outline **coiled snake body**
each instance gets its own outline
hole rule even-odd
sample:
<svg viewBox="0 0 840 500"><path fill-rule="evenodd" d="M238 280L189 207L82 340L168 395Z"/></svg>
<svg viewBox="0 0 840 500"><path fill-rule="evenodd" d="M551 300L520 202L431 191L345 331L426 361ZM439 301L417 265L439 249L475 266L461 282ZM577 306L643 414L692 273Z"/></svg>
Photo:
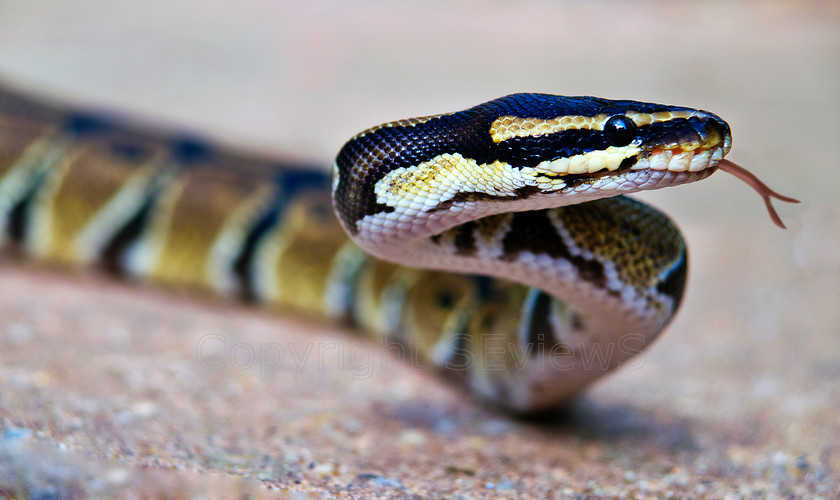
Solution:
<svg viewBox="0 0 840 500"><path fill-rule="evenodd" d="M398 355L447 373L481 398L517 412L553 407L642 350L667 323L680 303L687 269L685 244L673 223L661 211L619 195L701 180L720 166L739 169L722 159L732 144L728 125L714 114L688 108L586 97L515 94L461 112L387 123L357 135L339 152L332 177L210 147L202 143L133 128L120 121L43 104L0 89L0 229L34 257L75 265L97 263L109 270L171 286L199 288L345 321L381 339Z"/></svg>

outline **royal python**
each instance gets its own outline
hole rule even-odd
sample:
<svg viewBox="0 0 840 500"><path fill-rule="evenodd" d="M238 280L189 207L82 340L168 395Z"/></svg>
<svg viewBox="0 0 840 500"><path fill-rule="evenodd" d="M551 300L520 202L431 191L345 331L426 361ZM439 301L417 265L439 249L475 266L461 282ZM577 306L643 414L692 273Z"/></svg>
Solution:
<svg viewBox="0 0 840 500"><path fill-rule="evenodd" d="M338 153L331 179L325 174L231 152L195 140L147 131L103 115L71 110L0 90L0 225L8 254L21 247L31 257L77 266L96 264L107 270L169 286L205 289L277 308L289 308L347 323L379 339L401 357L440 370L483 400L523 413L555 406L644 349L671 319L682 297L687 267L686 246L674 223L660 211L620 195L702 180L719 168L742 176L765 197L782 197L724 158L732 146L729 126L715 114L693 109L640 102L518 93L457 112L391 122L367 130L352 138Z"/></svg>

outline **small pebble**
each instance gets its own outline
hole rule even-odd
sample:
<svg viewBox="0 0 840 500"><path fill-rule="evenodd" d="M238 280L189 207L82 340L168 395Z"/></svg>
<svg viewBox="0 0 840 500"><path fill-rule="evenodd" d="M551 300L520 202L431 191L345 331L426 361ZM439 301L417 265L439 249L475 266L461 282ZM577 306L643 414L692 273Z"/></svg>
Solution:
<svg viewBox="0 0 840 500"><path fill-rule="evenodd" d="M420 431L416 429L407 429L401 433L398 439L400 443L401 443L413 446L417 446L421 445L425 443L427 439L425 435Z"/></svg>
<svg viewBox="0 0 840 500"><path fill-rule="evenodd" d="M3 437L3 441L12 442L18 441L28 437L33 433L30 429L19 427L7 427L4 431L2 437Z"/></svg>
<svg viewBox="0 0 840 500"><path fill-rule="evenodd" d="M136 402L131 408L131 411L136 417L144 419L154 416L157 412L157 407L155 403L148 400Z"/></svg>
<svg viewBox="0 0 840 500"><path fill-rule="evenodd" d="M115 468L107 471L104 475L105 480L112 485L122 485L127 484L130 478L130 473L127 469L119 468Z"/></svg>
<svg viewBox="0 0 840 500"><path fill-rule="evenodd" d="M501 482L496 485L496 490L514 490L515 488L514 484L508 479L507 478L503 478Z"/></svg>
<svg viewBox="0 0 840 500"><path fill-rule="evenodd" d="M377 477L374 481L378 484L383 486L395 488L400 489L404 489L404 486L397 479L391 478Z"/></svg>
<svg viewBox="0 0 840 500"><path fill-rule="evenodd" d="M313 472L318 475L323 476L333 475L336 468L334 464L330 463L324 463L310 466L310 468Z"/></svg>

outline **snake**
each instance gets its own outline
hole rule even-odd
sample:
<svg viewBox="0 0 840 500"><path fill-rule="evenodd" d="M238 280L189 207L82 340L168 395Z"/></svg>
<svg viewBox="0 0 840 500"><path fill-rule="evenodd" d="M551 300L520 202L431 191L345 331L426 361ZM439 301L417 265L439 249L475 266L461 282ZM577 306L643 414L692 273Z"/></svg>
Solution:
<svg viewBox="0 0 840 500"><path fill-rule="evenodd" d="M624 195L699 181L721 169L737 175L763 195L774 222L783 226L769 200L797 201L772 191L751 173L724 158L732 146L730 126L717 115L698 109L634 101L528 93L505 96L461 111L395 121L372 127L350 139L339 151L331 172L243 152L188 135L139 126L119 115L75 108L0 86L0 235L3 252L75 268L91 267L168 288L196 290L252 302L267 308L325 319L365 333L398 358L440 374L477 400L516 413L538 412L567 402L598 378L634 360L670 322L682 301L688 266L686 243L674 222L661 211Z"/></svg>

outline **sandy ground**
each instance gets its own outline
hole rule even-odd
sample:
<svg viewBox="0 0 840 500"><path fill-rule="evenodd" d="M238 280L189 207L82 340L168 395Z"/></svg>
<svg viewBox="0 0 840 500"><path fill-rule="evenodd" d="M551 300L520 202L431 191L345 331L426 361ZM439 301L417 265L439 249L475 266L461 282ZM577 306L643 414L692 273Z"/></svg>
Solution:
<svg viewBox="0 0 840 500"><path fill-rule="evenodd" d="M19 493L42 498L97 496L272 496L282 491L292 497L448 497L475 498L599 496L603 497L840 497L840 206L840 164L836 152L840 131L840 10L834 2L449 2L397 3L314 1L292 6L290 2L125 2L0 0L0 74L5 79L76 102L117 109L203 132L222 141L327 164L345 139L367 126L392 119L458 109L514 91L590 94L683 104L717 111L732 124L736 144L730 157L803 204L779 207L790 230L776 230L750 188L721 173L700 184L642 196L670 213L682 227L691 248L691 277L683 309L664 336L636 362L598 384L569 410L536 422L517 420L475 404L435 378L397 363L377 347L327 325L208 299L186 297L7 260L0 263L0 496Z"/></svg>

